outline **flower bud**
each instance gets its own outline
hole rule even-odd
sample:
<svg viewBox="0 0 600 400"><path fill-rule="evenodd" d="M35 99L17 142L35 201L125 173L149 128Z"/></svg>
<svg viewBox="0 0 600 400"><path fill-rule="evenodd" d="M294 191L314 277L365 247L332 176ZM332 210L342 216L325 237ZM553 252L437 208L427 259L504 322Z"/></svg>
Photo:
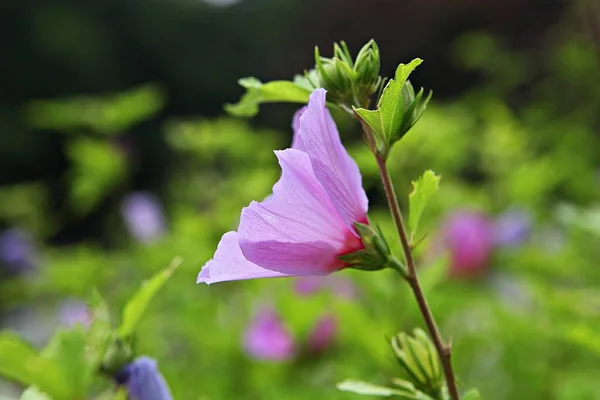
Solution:
<svg viewBox="0 0 600 400"><path fill-rule="evenodd" d="M398 266L396 261L380 229L369 224L355 223L356 229L365 248L339 257L343 261L350 267L358 269L371 271L383 269L389 267L397 268Z"/></svg>
<svg viewBox="0 0 600 400"><path fill-rule="evenodd" d="M156 361L149 357L143 356L136 359L120 371L116 378L117 382L126 386L129 400L172 400L172 396L164 378L158 369Z"/></svg>
<svg viewBox="0 0 600 400"><path fill-rule="evenodd" d="M380 70L380 55L378 46L374 40L370 40L359 52L356 58L354 69L356 73L356 80L358 96L360 98L368 98L376 92L381 81L379 74Z"/></svg>
<svg viewBox="0 0 600 400"><path fill-rule="evenodd" d="M440 398L440 394L444 389L445 384L442 367L437 353L435 347L425 332L417 328L412 337L403 332L393 337L391 341L392 348L401 368L403 377L410 382L419 390L435 398Z"/></svg>
<svg viewBox="0 0 600 400"><path fill-rule="evenodd" d="M375 42L371 40L360 50L355 63L345 42L334 43L334 58L321 57L317 46L315 50L315 68L319 75L320 85L328 90L328 96L332 101L349 107L353 106L360 107L368 104L370 98L377 90L381 81L379 74L380 68L380 57L379 50Z"/></svg>
<svg viewBox="0 0 600 400"><path fill-rule="evenodd" d="M393 138L393 142L400 139L413 127L423 114L432 96L433 92L431 90L425 99L423 99L423 95L424 91L422 87L416 95L410 80L407 80L402 88L402 99L404 112L400 129Z"/></svg>

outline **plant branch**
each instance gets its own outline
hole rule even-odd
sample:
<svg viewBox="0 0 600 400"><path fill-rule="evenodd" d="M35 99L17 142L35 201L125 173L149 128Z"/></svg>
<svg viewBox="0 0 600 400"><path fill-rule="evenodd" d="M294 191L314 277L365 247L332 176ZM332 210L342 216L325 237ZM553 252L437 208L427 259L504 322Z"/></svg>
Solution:
<svg viewBox="0 0 600 400"><path fill-rule="evenodd" d="M410 286L417 301L420 310L439 355L442 365L449 393L452 400L459 400L459 397L451 361L451 345L444 342L431 310L424 295L417 276L411 245L406 230L393 184L384 158L380 156L376 156L380 174L384 187L389 208L397 229L400 239L407 268L407 273L406 278Z"/></svg>

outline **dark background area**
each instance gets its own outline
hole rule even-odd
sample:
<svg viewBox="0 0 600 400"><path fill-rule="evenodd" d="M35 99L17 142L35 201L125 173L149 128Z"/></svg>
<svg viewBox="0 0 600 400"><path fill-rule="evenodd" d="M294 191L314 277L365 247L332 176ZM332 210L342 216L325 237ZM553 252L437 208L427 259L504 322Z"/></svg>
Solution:
<svg viewBox="0 0 600 400"><path fill-rule="evenodd" d="M64 149L68 137L59 132L35 130L27 126L22 110L31 100L61 98L77 95L96 95L122 91L147 82L159 83L167 95L167 104L159 114L128 131L120 139L135 150L138 165L132 180L133 189L150 189L160 192L164 174L173 159L162 138L160 128L169 118L192 116L216 117L223 114L222 104L236 101L244 91L235 82L242 76L255 76L262 80L289 79L302 68L311 68L314 62L313 46L318 44L323 55L329 55L332 41L345 40L355 52L370 38L376 39L382 51L382 75L391 75L396 65L418 56L426 61L412 77L416 83L424 82L435 91L435 101L451 102L454 97L481 82L481 75L461 68L454 60L450 43L463 32L483 30L499 37L510 50L541 55L530 83L544 75L544 50L553 45L553 29L573 13L575 7L562 1L544 0L469 0L357 1L345 0L317 1L243 0L227 6L216 6L200 0L140 0L30 1L3 1L0 7L0 185L42 180L50 189L52 209L64 209L66 185L63 174L70 168ZM101 220L104 211L101 207L83 219L72 218L53 238L57 243L77 240L95 232L95 221ZM268 106L252 123L287 130L291 105ZM528 91L526 86L510 94L512 103L517 105Z"/></svg>

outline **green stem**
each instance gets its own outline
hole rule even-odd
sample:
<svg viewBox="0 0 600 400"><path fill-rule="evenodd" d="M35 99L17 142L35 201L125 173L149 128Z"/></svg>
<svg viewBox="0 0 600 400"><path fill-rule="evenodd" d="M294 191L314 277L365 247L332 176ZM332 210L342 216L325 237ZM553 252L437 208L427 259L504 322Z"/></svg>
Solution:
<svg viewBox="0 0 600 400"><path fill-rule="evenodd" d="M451 361L451 344L445 343L440 332L430 308L424 295L417 276L412 250L408 237L393 184L384 158L380 156L376 156L380 174L384 187L389 208L397 229L400 239L406 264L406 279L410 286L417 301L420 310L441 360L449 393L452 400L459 400L459 397Z"/></svg>

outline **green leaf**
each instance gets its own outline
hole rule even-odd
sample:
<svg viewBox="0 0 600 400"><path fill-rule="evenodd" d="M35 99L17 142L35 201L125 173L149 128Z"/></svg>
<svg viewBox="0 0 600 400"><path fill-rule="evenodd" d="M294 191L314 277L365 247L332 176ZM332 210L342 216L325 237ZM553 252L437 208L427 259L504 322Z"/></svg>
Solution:
<svg viewBox="0 0 600 400"><path fill-rule="evenodd" d="M413 60L408 64L400 64L396 70L395 78L389 81L384 90L378 104L378 108L381 113L381 117L383 121L383 134L389 141L400 130L404 115L404 106L403 102L402 89L408 78L415 68L423 62L419 58Z"/></svg>
<svg viewBox="0 0 600 400"><path fill-rule="evenodd" d="M409 226L411 242L413 242L418 226L419 221L427 204L438 189L441 177L430 170L428 170L415 182L413 182L413 191L409 196Z"/></svg>
<svg viewBox="0 0 600 400"><path fill-rule="evenodd" d="M34 386L29 386L21 395L20 400L52 400L49 396L42 392ZM4 399L0 397L0 400Z"/></svg>
<svg viewBox="0 0 600 400"><path fill-rule="evenodd" d="M380 154L385 155L389 152L390 145L401 137L410 127L413 122L413 115L416 107L419 107L415 115L419 115L424 112L425 106L417 102L408 104L410 95L407 97L407 91L403 89L406 83L412 94L412 87L407 80L409 76L416 67L422 63L422 59L413 59L409 64L400 64L397 69L395 74L395 78L390 80L385 87L378 102L376 110L370 110L362 108L353 108L356 113L366 122L373 131L378 141L378 150ZM419 101L422 95L422 90L418 95Z"/></svg>
<svg viewBox="0 0 600 400"><path fill-rule="evenodd" d="M402 396L411 399L417 398L410 391L391 388L375 385L367 382L356 380L346 380L337 384L338 390L350 392L361 395L367 395L387 397L392 396Z"/></svg>
<svg viewBox="0 0 600 400"><path fill-rule="evenodd" d="M36 128L69 131L75 131L82 128L88 128L98 133L111 134L116 134L124 132L136 124L149 118L160 110L165 105L165 97L163 92L157 85L149 84L116 94L92 97L86 96L79 96L67 99L51 100L37 100L30 103L26 110L26 115L30 124Z"/></svg>
<svg viewBox="0 0 600 400"><path fill-rule="evenodd" d="M85 397L92 382L94 372L96 371L96 365L89 363L86 354L87 349L86 334L83 327L78 326L69 330L60 330L55 334L46 348L41 353L43 358L53 361L69 381L69 390L71 398L80 398Z"/></svg>
<svg viewBox="0 0 600 400"><path fill-rule="evenodd" d="M60 400L69 399L71 391L69 387L69 383L62 371L55 361L43 357L32 347L22 339L13 333L5 332L0 335L0 374L9 379L27 386L31 385L36 386L40 390L46 393L55 400Z"/></svg>
<svg viewBox="0 0 600 400"><path fill-rule="evenodd" d="M88 348L88 362L97 367L101 364L108 346L112 341L113 335L112 325L108 308L103 298L97 290L93 290L88 302L88 306L91 319L91 325L87 331L86 340Z"/></svg>
<svg viewBox="0 0 600 400"><path fill-rule="evenodd" d="M239 79L238 83L247 90L238 103L234 104L226 104L225 109L230 115L241 117L251 117L257 114L259 104L264 103L276 102L307 103L311 91L307 89L305 83L300 84L289 81L272 81L265 84L253 77Z"/></svg>
<svg viewBox="0 0 600 400"><path fill-rule="evenodd" d="M70 204L76 212L84 215L93 210L94 207L110 193L112 189L124 180L127 174L126 157L110 143L104 140L98 140L84 137L80 137L69 141L67 148L67 153L74 166L70 174L71 184L69 196Z"/></svg>
<svg viewBox="0 0 600 400"><path fill-rule="evenodd" d="M127 400L127 393L125 389L121 388L117 388L116 390L114 389L110 389L103 392L98 396L93 400Z"/></svg>
<svg viewBox="0 0 600 400"><path fill-rule="evenodd" d="M124 308L121 324L118 330L119 335L124 339L128 339L133 336L142 317L144 312L152 299L168 280L172 274L181 263L181 258L175 258L165 270L161 271L149 280L144 282L138 290L127 303Z"/></svg>
<svg viewBox="0 0 600 400"><path fill-rule="evenodd" d="M481 397L479 391L476 389L470 389L464 394L463 399L464 400L481 400Z"/></svg>

